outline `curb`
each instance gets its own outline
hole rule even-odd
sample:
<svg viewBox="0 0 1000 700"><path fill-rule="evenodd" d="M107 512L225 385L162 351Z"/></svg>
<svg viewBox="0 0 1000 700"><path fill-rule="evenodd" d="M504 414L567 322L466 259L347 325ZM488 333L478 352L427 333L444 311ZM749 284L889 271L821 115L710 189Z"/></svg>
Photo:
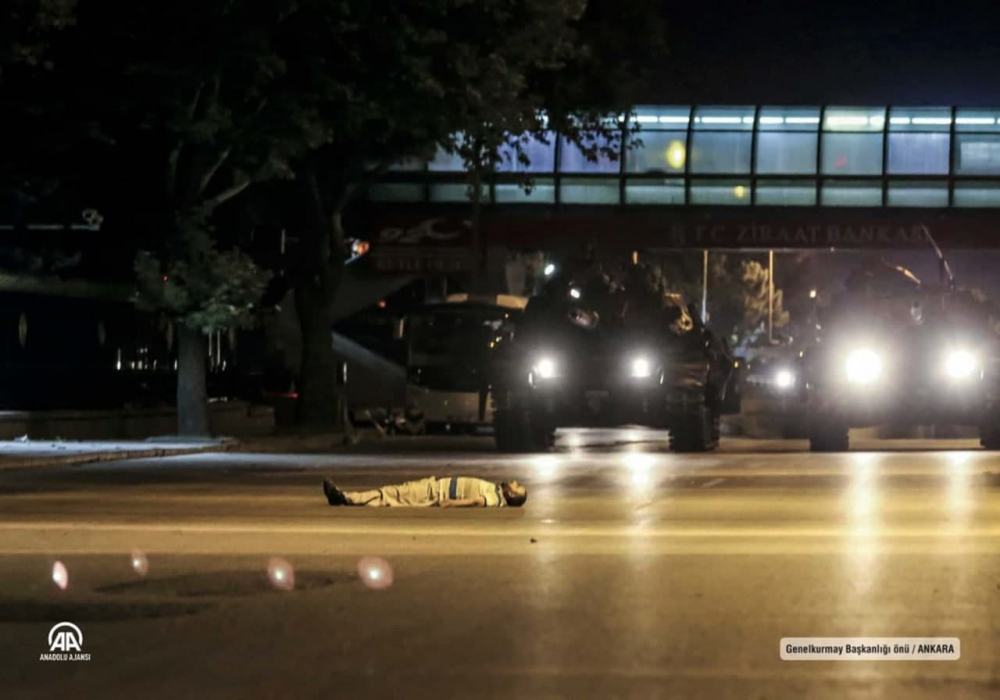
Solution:
<svg viewBox="0 0 1000 700"><path fill-rule="evenodd" d="M0 470L52 466L58 466L140 459L145 459L206 453L233 451L234 445L225 443L193 448L158 448L79 453L73 454L45 456L0 458Z"/></svg>
<svg viewBox="0 0 1000 700"><path fill-rule="evenodd" d="M170 448L158 447L34 456L30 457L0 456L0 470L38 467L71 465L141 459L149 459L197 454L229 452L238 453L256 453L261 454L327 452L343 448L352 443L345 433L328 433L314 436L273 436L243 439L223 438L219 441L199 447ZM355 443L360 437L354 437Z"/></svg>
<svg viewBox="0 0 1000 700"><path fill-rule="evenodd" d="M261 438L252 438L222 445L224 451L244 453L259 453L263 454L323 452L344 448L349 442L346 433L328 433L323 435L305 436L288 435L284 436L272 436Z"/></svg>

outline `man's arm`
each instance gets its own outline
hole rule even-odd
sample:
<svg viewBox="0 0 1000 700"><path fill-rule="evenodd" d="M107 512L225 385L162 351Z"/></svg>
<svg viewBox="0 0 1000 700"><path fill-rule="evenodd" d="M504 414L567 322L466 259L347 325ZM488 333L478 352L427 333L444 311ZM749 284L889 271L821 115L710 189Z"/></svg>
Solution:
<svg viewBox="0 0 1000 700"><path fill-rule="evenodd" d="M478 507L486 505L484 498L480 496L475 498L454 500L445 500L440 503L440 507L444 508L453 507Z"/></svg>

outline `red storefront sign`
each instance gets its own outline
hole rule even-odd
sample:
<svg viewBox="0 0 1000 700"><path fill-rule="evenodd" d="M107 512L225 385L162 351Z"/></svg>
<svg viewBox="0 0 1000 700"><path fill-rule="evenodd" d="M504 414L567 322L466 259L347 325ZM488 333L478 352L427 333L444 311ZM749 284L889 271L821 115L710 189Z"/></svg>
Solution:
<svg viewBox="0 0 1000 700"><path fill-rule="evenodd" d="M380 221L373 236L370 255L376 270L386 272L420 273L425 272L443 273L471 271L474 267L475 257L471 222L461 217L449 216L404 215L397 218L390 217Z"/></svg>

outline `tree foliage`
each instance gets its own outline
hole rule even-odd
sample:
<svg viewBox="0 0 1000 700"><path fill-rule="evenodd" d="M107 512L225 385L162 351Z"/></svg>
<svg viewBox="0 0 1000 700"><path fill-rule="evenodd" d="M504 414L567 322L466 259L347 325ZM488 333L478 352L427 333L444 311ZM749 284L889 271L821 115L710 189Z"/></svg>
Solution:
<svg viewBox="0 0 1000 700"><path fill-rule="evenodd" d="M0 24L0 80L5 68L17 65L37 66L45 68L52 68L47 55L47 48L54 34L75 23L76 0L9 0L5 5L5 21Z"/></svg>
<svg viewBox="0 0 1000 700"><path fill-rule="evenodd" d="M616 61L615 51L633 55L629 47L660 47L657 23L649 21L641 34L614 33L607 21L610 2L593 0L604 14L590 15L585 0L373 0L364 3L299 0L280 27L278 45L286 70L281 80L282 103L298 129L298 141L307 148L292 163L295 186L271 190L287 197L281 222L295 234L298 254L289 278L295 292L304 341L302 396L306 422L321 422L332 400L327 312L337 291L346 250L343 216L348 205L395 162L431 157L438 148L461 155L471 173L474 193L504 158L527 166L531 139L549 140L556 128L581 145L588 157L616 156L622 146L618 116L631 101L625 90L635 79L608 80L615 70L601 72L601 63ZM644 52L651 65L660 56ZM327 394L313 403L314 390ZM637 3L650 8L649 0Z"/></svg>
<svg viewBox="0 0 1000 700"><path fill-rule="evenodd" d="M708 296L708 325L734 344L766 342L768 337L769 293L769 270L757 256L711 252L709 260ZM700 306L702 291L702 251L694 253L676 253L660 258L650 265L662 279L661 285L666 289L682 293L686 298ZM773 299L773 325L775 329L785 328L791 322L791 313L785 309L784 291L775 287Z"/></svg>
<svg viewBox="0 0 1000 700"><path fill-rule="evenodd" d="M162 311L189 327L206 334L230 328L251 326L256 321L257 307L271 274L261 270L251 258L238 250L220 252L206 230L199 228L190 232L190 239L183 243L183 255L163 258L149 251L140 251L136 256L135 269L140 294L139 307L152 311Z"/></svg>
<svg viewBox="0 0 1000 700"><path fill-rule="evenodd" d="M271 1L84 3L74 9L72 0L14 0L12 24L0 32L0 69L15 61L24 69L5 98L22 125L39 118L54 141L15 148L4 165L4 180L96 194L107 228L132 232L145 252L134 262L145 306L168 312L188 327L211 329L244 322L263 280L218 222L218 209L257 187L256 195L278 203L279 222L299 241L289 276L296 291L300 318L316 361L304 362L303 398L316 387L330 390L329 306L338 289L346 250L342 215L349 203L396 161L431 156L438 147L460 153L475 174L488 176L504 157L526 164L529 139L548 139L557 128L579 143L588 157L615 156L622 147L618 116L630 100L626 90L657 58L659 30L652 14L641 24L641 9L654 7L651 0L619 6L607 0L279 0Z"/></svg>

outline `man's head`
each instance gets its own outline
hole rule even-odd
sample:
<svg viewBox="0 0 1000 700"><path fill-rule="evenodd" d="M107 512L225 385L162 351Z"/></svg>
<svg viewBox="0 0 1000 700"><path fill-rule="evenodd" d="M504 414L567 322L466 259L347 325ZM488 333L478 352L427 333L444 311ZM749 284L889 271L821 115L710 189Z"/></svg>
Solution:
<svg viewBox="0 0 1000 700"><path fill-rule="evenodd" d="M520 507L525 503L527 496L527 491L525 487L515 480L508 482L502 482L501 486L506 504L512 507Z"/></svg>

